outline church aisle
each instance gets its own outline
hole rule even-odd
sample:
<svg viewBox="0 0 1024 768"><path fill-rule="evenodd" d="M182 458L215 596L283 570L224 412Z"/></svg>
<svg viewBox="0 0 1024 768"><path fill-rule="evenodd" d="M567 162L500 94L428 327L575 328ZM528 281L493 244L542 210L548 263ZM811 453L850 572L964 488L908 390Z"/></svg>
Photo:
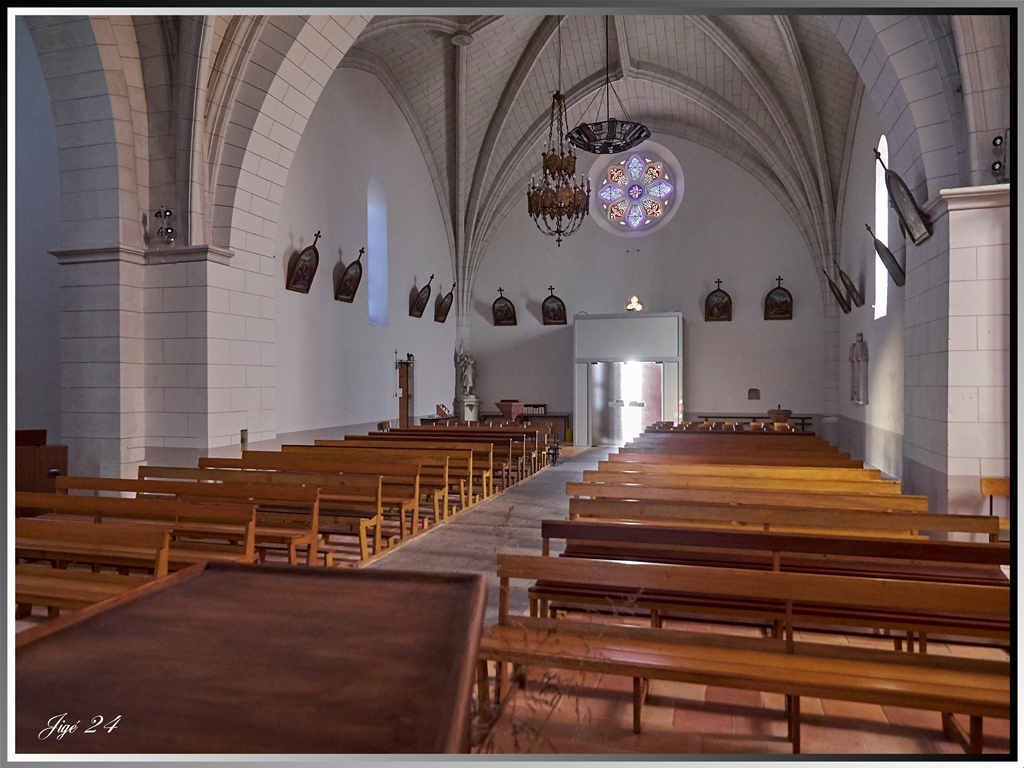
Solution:
<svg viewBox="0 0 1024 768"><path fill-rule="evenodd" d="M584 470L596 469L599 461L606 460L609 448L590 448L575 456L560 459L555 466L550 466L490 499L481 502L440 526L410 540L365 567L398 570L464 572L484 574L488 584L487 625L496 623L498 610L498 581L496 575L496 554L501 553L535 555L541 554L540 522L544 519L567 519L569 502L565 492L565 482L582 480ZM526 583L513 583L510 594L510 612L525 613L529 610ZM552 542L552 555L560 554L564 542Z"/></svg>

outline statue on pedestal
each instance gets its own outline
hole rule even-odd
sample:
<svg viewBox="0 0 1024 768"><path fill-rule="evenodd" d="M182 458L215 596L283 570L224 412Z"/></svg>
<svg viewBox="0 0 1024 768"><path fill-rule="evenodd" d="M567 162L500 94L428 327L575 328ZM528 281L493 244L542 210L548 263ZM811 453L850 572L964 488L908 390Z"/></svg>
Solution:
<svg viewBox="0 0 1024 768"><path fill-rule="evenodd" d="M479 421L479 399L475 393L476 361L470 354L464 351L461 342L455 356L456 383L455 412L460 419L467 421Z"/></svg>
<svg viewBox="0 0 1024 768"><path fill-rule="evenodd" d="M851 344L849 353L851 389L850 399L857 404L866 405L868 401L868 349L862 333L858 333L855 342Z"/></svg>

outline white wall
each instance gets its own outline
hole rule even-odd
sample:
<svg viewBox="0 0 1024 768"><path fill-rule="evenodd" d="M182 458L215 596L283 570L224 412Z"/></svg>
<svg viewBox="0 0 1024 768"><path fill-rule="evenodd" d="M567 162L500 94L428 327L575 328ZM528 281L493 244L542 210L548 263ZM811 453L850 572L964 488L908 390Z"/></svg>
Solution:
<svg viewBox="0 0 1024 768"><path fill-rule="evenodd" d="M715 152L683 140L659 135L654 138L673 152L682 166L686 189L677 214L664 228L640 238L618 238L589 220L557 249L554 239L540 234L526 212L525 198L499 227L483 260L474 289L470 336L478 367L478 391L484 412L497 411L494 402L505 397L546 404L554 411L572 411L572 325L543 327L539 310L550 284L565 302L569 317L583 310L591 314L621 313L631 294L638 294L646 312L682 311L684 318L684 405L686 412L761 413L780 404L799 413L822 413L824 406L823 308L820 287L807 249L794 223L767 190L750 174ZM780 273L795 299L793 321L764 321L763 300ZM711 323L703 321L703 302L718 277L733 299L733 321ZM517 307L518 327L493 327L489 309L500 285ZM748 388L761 389L761 401L747 401Z"/></svg>
<svg viewBox="0 0 1024 768"><path fill-rule="evenodd" d="M49 443L61 442L60 327L59 316L59 264L47 251L59 247L60 219L59 175L56 134L47 89L31 37L22 17L15 20L16 55L15 69L15 139L17 150L15 160L15 279L8 287L14 291L15 315L15 429L46 429Z"/></svg>
<svg viewBox="0 0 1024 768"><path fill-rule="evenodd" d="M874 320L875 274L875 252L872 240L864 225L868 222L874 230L874 191L876 162L873 153L881 133L880 121L870 98L864 94L855 131L843 213L839 263L860 289L865 299L864 305L840 316L839 357L839 396L841 423L841 447L895 477L902 477L902 436L904 432L904 314L906 287L897 287L888 277L887 315ZM868 405L859 405L850 400L850 376L849 350L858 333L863 333L869 355ZM890 208L888 245L900 261L905 264L905 245L895 216ZM890 142L890 152L896 150Z"/></svg>
<svg viewBox="0 0 1024 768"><path fill-rule="evenodd" d="M423 158L408 125L391 97L374 76L347 68L333 73L314 109L300 141L288 178L277 227L276 364L277 433L285 433L396 418L394 352L404 360L408 352L415 356L415 414L433 414L437 403L450 403L454 389L455 312L444 325L433 322L434 300L451 289L452 279L451 259L436 196ZM371 326L368 319L368 259L364 254L362 282L352 305L333 300L333 282L367 243L367 191L370 178L377 176L387 195L389 292L388 326ZM318 229L320 263L309 295L284 290L288 258L297 250L311 243ZM431 298L421 319L408 317L410 290L422 287L434 273Z"/></svg>

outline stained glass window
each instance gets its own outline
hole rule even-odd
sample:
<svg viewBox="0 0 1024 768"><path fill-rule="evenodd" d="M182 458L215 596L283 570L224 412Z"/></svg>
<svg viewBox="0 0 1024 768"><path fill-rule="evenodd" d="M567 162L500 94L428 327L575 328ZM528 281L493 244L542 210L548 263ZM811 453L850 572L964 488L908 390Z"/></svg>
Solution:
<svg viewBox="0 0 1024 768"><path fill-rule="evenodd" d="M651 224L672 205L674 188L664 163L650 157L635 154L608 168L599 193L608 220L620 226L637 230Z"/></svg>

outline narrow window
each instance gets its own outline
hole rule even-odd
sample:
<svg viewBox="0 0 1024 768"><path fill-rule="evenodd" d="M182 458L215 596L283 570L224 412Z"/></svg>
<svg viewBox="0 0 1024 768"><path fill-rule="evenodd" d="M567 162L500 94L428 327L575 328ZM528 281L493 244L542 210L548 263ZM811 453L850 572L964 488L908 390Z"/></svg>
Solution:
<svg viewBox="0 0 1024 768"><path fill-rule="evenodd" d="M369 181L367 196L367 234L368 304L369 322L373 325L386 326L388 310L388 265L387 242L387 208L385 192L382 185L376 176Z"/></svg>
<svg viewBox="0 0 1024 768"><path fill-rule="evenodd" d="M888 239L889 205L882 164L875 161L875 210L874 235L883 243L888 246ZM888 272L880 257L875 253L874 262L875 266L874 273L875 292L874 309L874 318L878 319L885 316L887 311ZM886 136L882 135L879 139L878 150L884 163L888 165L889 161Z"/></svg>

